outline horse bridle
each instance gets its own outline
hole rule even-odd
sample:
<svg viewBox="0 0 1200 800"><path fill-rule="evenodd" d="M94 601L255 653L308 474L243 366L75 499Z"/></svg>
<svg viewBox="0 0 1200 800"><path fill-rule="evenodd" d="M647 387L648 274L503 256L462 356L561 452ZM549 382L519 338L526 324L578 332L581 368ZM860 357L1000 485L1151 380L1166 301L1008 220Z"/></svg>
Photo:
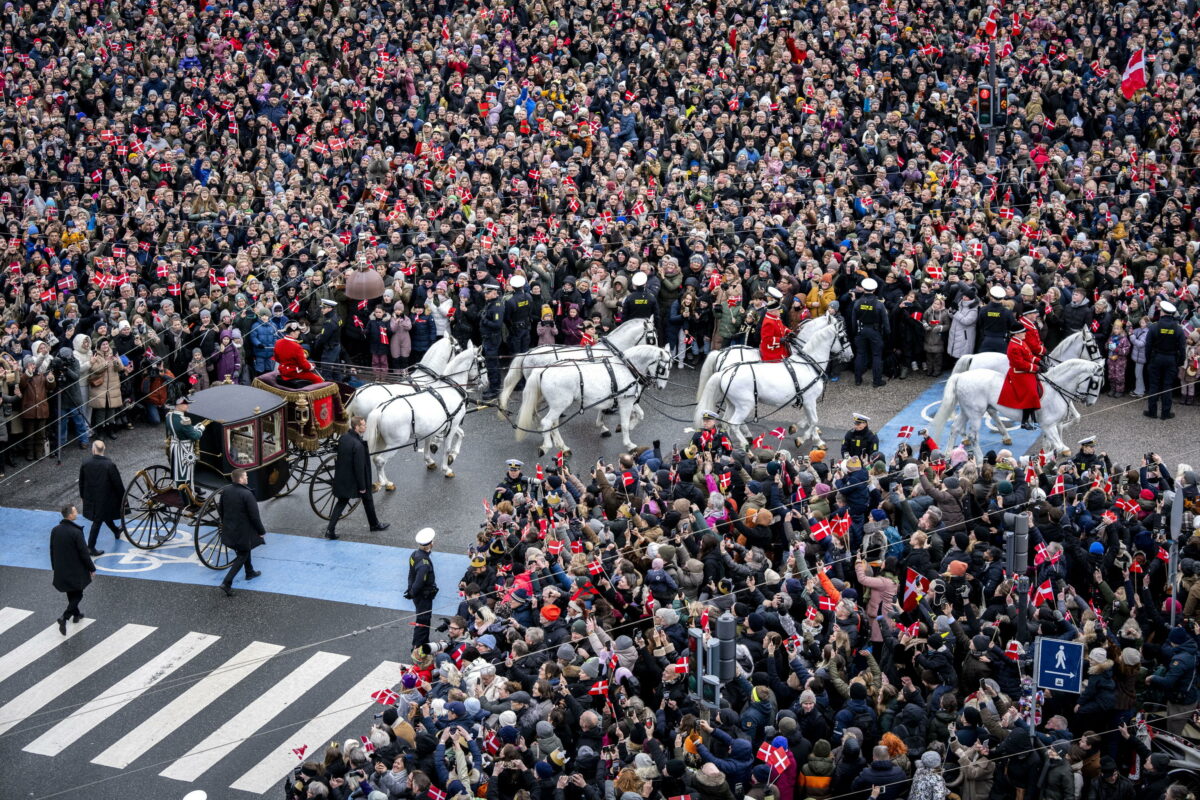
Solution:
<svg viewBox="0 0 1200 800"><path fill-rule="evenodd" d="M1084 378L1080 378L1074 390L1069 390L1059 385L1044 374L1040 376L1042 380L1061 395L1066 398L1087 404L1088 400L1094 396L1098 398L1099 392L1102 386L1102 378L1103 366L1093 364L1090 373ZM1086 382L1086 388L1081 391L1079 387Z"/></svg>

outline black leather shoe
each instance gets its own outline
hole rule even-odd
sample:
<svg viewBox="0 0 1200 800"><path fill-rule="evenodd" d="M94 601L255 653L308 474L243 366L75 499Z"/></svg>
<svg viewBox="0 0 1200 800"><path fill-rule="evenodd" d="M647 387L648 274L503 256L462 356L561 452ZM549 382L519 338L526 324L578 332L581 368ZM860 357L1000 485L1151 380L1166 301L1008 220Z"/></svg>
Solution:
<svg viewBox="0 0 1200 800"><path fill-rule="evenodd" d="M324 535L324 538L331 540L338 540L339 538L337 534L331 531L327 530Z"/></svg>
<svg viewBox="0 0 1200 800"><path fill-rule="evenodd" d="M245 576L247 580L251 580L258 577L262 575L261 571L253 570Z"/></svg>
<svg viewBox="0 0 1200 800"><path fill-rule="evenodd" d="M71 620L72 622L77 623L81 622L83 619L83 615L77 614L72 617Z"/></svg>
<svg viewBox="0 0 1200 800"><path fill-rule="evenodd" d="M234 596L234 592L231 586L223 583L219 585L224 594L228 597Z"/></svg>
<svg viewBox="0 0 1200 800"><path fill-rule="evenodd" d="M66 618L58 618L58 627L61 635L66 635Z"/></svg>
<svg viewBox="0 0 1200 800"><path fill-rule="evenodd" d="M99 550L95 548L89 548L89 555L93 557L97 557L103 555L105 551Z"/></svg>
<svg viewBox="0 0 1200 800"><path fill-rule="evenodd" d="M1157 412L1148 410L1143 411L1143 416L1153 419L1157 417Z"/></svg>
<svg viewBox="0 0 1200 800"><path fill-rule="evenodd" d="M379 532L384 531L390 528L390 523L382 523L378 525L370 527L370 532Z"/></svg>
<svg viewBox="0 0 1200 800"><path fill-rule="evenodd" d="M1173 419L1176 415L1172 412L1166 412L1160 415L1160 420L1166 420Z"/></svg>

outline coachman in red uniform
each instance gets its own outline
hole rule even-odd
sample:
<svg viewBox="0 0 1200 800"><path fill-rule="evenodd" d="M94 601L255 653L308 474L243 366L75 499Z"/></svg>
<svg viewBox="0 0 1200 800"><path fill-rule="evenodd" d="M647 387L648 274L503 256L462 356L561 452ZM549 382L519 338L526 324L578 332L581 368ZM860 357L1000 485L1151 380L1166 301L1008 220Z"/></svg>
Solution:
<svg viewBox="0 0 1200 800"><path fill-rule="evenodd" d="M298 340L301 334L301 329L299 323L289 322L285 328L284 336L277 341L274 346L274 357L277 364L280 378L291 381L305 381L309 383L320 383L325 380L315 370L313 366L308 360L305 352Z"/></svg>
<svg viewBox="0 0 1200 800"><path fill-rule="evenodd" d="M1039 359L1043 359L1046 354L1046 349L1040 336L1037 319L1039 311L1036 307L1024 310L1019 320L1026 330L1025 343L1032 354Z"/></svg>
<svg viewBox="0 0 1200 800"><path fill-rule="evenodd" d="M1001 406L1023 410L1022 429L1032 429L1036 410L1040 408L1038 376L1040 360L1031 350L1026 341L1026 327L1019 322L1011 328L1011 336L1007 348L1007 355L1010 365L998 401Z"/></svg>
<svg viewBox="0 0 1200 800"><path fill-rule="evenodd" d="M774 362L781 361L789 355L787 341L790 331L780 316L780 302L783 294L775 287L770 287L767 291L769 297L760 332L760 355L763 362Z"/></svg>

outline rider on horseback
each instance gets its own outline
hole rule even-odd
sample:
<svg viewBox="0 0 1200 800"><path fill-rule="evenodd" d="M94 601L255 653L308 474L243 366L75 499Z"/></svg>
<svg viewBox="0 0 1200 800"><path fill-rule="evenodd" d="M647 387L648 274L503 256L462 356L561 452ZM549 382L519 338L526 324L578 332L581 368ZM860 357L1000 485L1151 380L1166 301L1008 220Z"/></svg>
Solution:
<svg viewBox="0 0 1200 800"><path fill-rule="evenodd" d="M1021 428L1028 430L1033 429L1037 410L1041 407L1037 374L1040 366L1040 359L1031 349L1026 340L1028 327L1022 322L1015 322L1010 330L1011 336L1007 348L1007 355L1010 365L999 399L999 405L1023 410Z"/></svg>
<svg viewBox="0 0 1200 800"><path fill-rule="evenodd" d="M783 360L789 355L788 340L791 332L780 317L780 304L783 296L779 289L770 286L767 290L768 299L761 328L759 348L762 362L774 362Z"/></svg>

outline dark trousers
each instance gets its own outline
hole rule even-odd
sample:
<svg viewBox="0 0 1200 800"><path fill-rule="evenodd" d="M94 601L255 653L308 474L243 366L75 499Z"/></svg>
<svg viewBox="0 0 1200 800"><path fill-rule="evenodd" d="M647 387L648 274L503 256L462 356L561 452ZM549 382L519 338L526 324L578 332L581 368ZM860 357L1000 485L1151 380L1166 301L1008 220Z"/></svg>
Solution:
<svg viewBox="0 0 1200 800"><path fill-rule="evenodd" d="M83 596L83 590L77 591L69 591L65 593L68 601L67 609L62 614L61 619L66 620L76 616L82 616L79 606Z"/></svg>
<svg viewBox="0 0 1200 800"><path fill-rule="evenodd" d="M414 600L416 614L412 645L413 649L428 643L430 639L430 628L432 620L432 607L434 598L430 597Z"/></svg>
<svg viewBox="0 0 1200 800"><path fill-rule="evenodd" d="M1178 369L1174 356L1167 354L1150 354L1147 365L1147 389L1148 409L1153 415L1161 403L1161 414L1167 414L1171 412L1173 400L1172 396Z"/></svg>
<svg viewBox="0 0 1200 800"><path fill-rule="evenodd" d="M858 332L855 342L856 357L855 362L855 374L856 382L861 382L866 367L868 356L871 361L873 384L877 386L883 386L882 365L883 339L879 331L871 328L864 328Z"/></svg>
<svg viewBox="0 0 1200 800"><path fill-rule="evenodd" d="M99 533L102 525L107 525L113 533L117 540L121 539L122 534L119 521L112 519L106 520L96 519L91 521L87 542L89 549L95 549Z"/></svg>
<svg viewBox="0 0 1200 800"><path fill-rule="evenodd" d="M369 490L359 495L366 513L367 518L370 528L378 527L379 523L374 505L372 492ZM331 516L327 530L331 533L335 533L337 524L350 501L349 499L338 498L333 508Z"/></svg>
<svg viewBox="0 0 1200 800"><path fill-rule="evenodd" d="M246 549L244 550L235 550L237 556L231 565L224 579L223 584L227 586L232 586L233 581L239 570L244 567L247 579L253 570L251 559L251 550Z"/></svg>
<svg viewBox="0 0 1200 800"><path fill-rule="evenodd" d="M483 345L484 361L488 379L487 396L495 396L499 392L503 382L500 354L500 340L493 341L484 340Z"/></svg>
<svg viewBox="0 0 1200 800"><path fill-rule="evenodd" d="M527 324L526 327L514 328L510 334L508 341L510 353L514 355L524 353L529 349L530 341L530 329Z"/></svg>

